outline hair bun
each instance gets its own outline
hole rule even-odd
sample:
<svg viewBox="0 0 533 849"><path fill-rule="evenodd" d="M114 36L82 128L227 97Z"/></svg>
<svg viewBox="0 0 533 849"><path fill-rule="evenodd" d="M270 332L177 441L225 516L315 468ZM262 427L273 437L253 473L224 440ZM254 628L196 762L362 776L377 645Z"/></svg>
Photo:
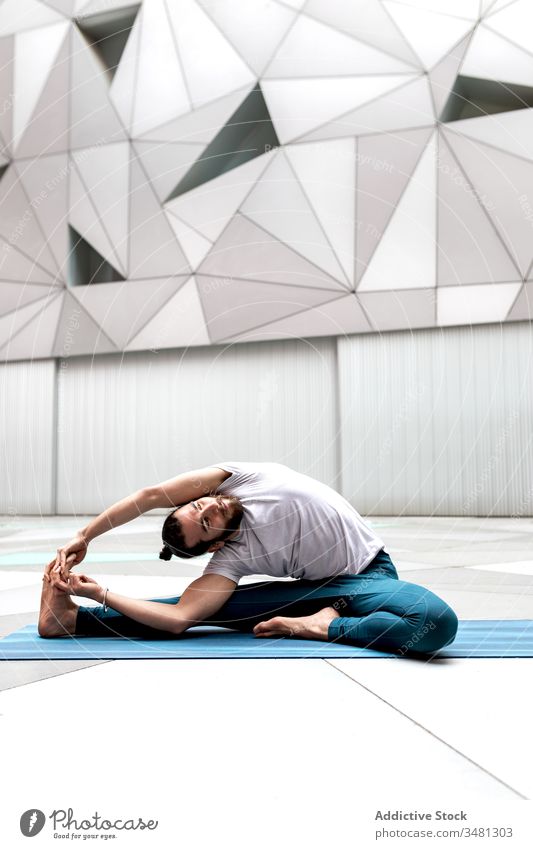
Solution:
<svg viewBox="0 0 533 849"><path fill-rule="evenodd" d="M170 548L166 545L164 545L159 554L159 558L163 560L169 561L170 560L172 556L172 552Z"/></svg>

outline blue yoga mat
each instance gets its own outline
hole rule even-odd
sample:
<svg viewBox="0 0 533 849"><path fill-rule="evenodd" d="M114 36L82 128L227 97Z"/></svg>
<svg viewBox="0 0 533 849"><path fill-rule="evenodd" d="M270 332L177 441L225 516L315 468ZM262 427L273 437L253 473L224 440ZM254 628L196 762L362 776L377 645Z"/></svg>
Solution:
<svg viewBox="0 0 533 849"><path fill-rule="evenodd" d="M399 656L394 654L337 643L296 639L291 637L259 638L250 633L243 633L213 626L196 626L175 639L142 640L119 637L64 637L49 639L39 638L35 625L29 625L0 640L0 658L5 660L70 659L230 658L329 658L350 657L373 658ZM466 657L533 657L533 620L461 620L455 643L435 653L435 657L455 658Z"/></svg>

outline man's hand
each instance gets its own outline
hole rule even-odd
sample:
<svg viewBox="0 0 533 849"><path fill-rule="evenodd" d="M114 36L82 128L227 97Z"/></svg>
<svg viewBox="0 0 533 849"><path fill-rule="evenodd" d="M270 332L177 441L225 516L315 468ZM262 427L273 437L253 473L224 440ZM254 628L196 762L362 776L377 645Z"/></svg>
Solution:
<svg viewBox="0 0 533 849"><path fill-rule="evenodd" d="M69 576L66 592L71 595L88 598L97 601L102 602L104 591L102 587L93 579L83 574L80 575L72 573Z"/></svg>
<svg viewBox="0 0 533 849"><path fill-rule="evenodd" d="M70 569L79 564L84 558L86 554L88 546L88 540L79 532L72 540L63 546L57 549L57 554L53 569L54 573L60 573L63 581L67 580Z"/></svg>
<svg viewBox="0 0 533 849"><path fill-rule="evenodd" d="M60 586L61 584L65 584L70 570L74 564L76 554L71 554L66 560L66 577L64 582L60 571L55 571L55 567L57 562L57 558L54 558L45 568L43 580L46 580L54 586L64 589L64 586Z"/></svg>

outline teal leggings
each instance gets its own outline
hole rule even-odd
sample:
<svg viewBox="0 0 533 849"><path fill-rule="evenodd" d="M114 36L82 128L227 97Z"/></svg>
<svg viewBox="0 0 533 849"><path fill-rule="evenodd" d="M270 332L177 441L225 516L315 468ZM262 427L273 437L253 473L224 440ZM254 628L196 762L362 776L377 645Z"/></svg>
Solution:
<svg viewBox="0 0 533 849"><path fill-rule="evenodd" d="M318 581L300 579L293 581L263 581L237 586L229 600L212 616L205 619L204 623L249 632L259 622L274 616L296 617L312 614L325 607L332 607L340 614L330 623L327 639L353 645L402 653L431 653L453 642L458 626L457 616L445 602L431 591L419 585L399 580L396 569L387 552L383 548L364 571L356 575L341 575ZM149 627L113 610L99 606L95 608L79 607L76 625L76 635L113 636L154 639L169 638L177 635ZM151 599L162 603L177 604L178 597Z"/></svg>

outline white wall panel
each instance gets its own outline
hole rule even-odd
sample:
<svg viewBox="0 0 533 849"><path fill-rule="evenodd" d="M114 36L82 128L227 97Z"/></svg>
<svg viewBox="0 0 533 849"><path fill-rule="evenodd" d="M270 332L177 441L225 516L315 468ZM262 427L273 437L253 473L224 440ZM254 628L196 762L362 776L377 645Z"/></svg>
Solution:
<svg viewBox="0 0 533 849"><path fill-rule="evenodd" d="M159 352L70 359L59 372L58 447L58 513L95 513L138 488L171 477L185 470L228 459L282 462L331 484L335 482L336 458L335 431L335 349L333 340L325 339L312 342L291 341Z"/></svg>
<svg viewBox="0 0 533 849"><path fill-rule="evenodd" d="M14 517L19 514L49 514L54 512L53 498L54 446L54 410L55 362L51 360L19 362L0 364L0 512Z"/></svg>
<svg viewBox="0 0 533 849"><path fill-rule="evenodd" d="M533 515L533 336L529 322L507 326L498 325L357 336L338 339L342 491L365 515Z"/></svg>

